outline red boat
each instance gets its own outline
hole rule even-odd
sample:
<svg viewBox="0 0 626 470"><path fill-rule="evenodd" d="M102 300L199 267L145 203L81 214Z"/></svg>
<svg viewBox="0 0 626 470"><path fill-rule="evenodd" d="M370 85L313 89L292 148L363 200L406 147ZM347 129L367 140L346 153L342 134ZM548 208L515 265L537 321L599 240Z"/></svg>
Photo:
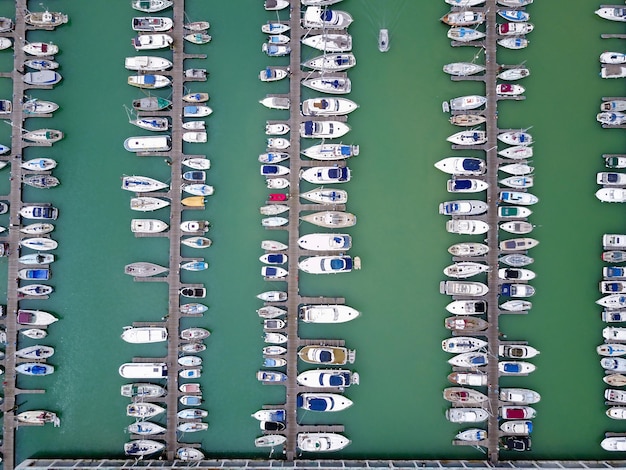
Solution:
<svg viewBox="0 0 626 470"><path fill-rule="evenodd" d="M271 193L269 196L268 200L271 201L285 201L288 199L288 195L287 194L279 193Z"/></svg>

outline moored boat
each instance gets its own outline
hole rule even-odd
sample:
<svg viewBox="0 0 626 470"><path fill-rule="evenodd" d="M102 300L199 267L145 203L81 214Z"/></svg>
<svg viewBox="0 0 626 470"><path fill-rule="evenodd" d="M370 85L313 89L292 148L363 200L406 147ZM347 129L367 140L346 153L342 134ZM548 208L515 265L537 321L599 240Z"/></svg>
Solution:
<svg viewBox="0 0 626 470"><path fill-rule="evenodd" d="M450 338L448 338L442 341L442 350L454 354L459 354L469 352L477 351L487 346L487 342L478 338L463 336L457 336Z"/></svg>
<svg viewBox="0 0 626 470"><path fill-rule="evenodd" d="M451 255L456 256L468 257L473 256L481 256L485 254L489 251L489 247L487 245L479 243L465 242L467 243L461 243L455 244L449 247L448 251Z"/></svg>
<svg viewBox="0 0 626 470"><path fill-rule="evenodd" d="M154 72L155 71L164 71L172 67L172 63L170 60L163 58L151 56L137 56L133 57L125 57L125 68L129 70Z"/></svg>
<svg viewBox="0 0 626 470"><path fill-rule="evenodd" d="M50 357L54 354L55 350L53 347L41 345L34 345L32 346L25 347L16 351L15 354L17 357L29 360L36 360L45 359Z"/></svg>
<svg viewBox="0 0 626 470"><path fill-rule="evenodd" d="M165 48L170 47L174 40L170 35L161 33L155 34L147 34L135 36L131 41L131 45L137 50L153 50Z"/></svg>
<svg viewBox="0 0 626 470"><path fill-rule="evenodd" d="M347 234L327 233L314 233L305 235L299 238L297 242L302 249L313 251L347 251L351 246L352 241L351 236Z"/></svg>
<svg viewBox="0 0 626 470"><path fill-rule="evenodd" d="M358 105L354 102L346 98L333 98L322 97L318 98L312 98L303 101L301 107L303 115L308 116L330 116L345 115L350 113L358 108Z"/></svg>
<svg viewBox="0 0 626 470"><path fill-rule="evenodd" d="M173 5L173 1L169 0L132 0L131 5L132 8L140 11L148 13L152 13L160 11L168 8Z"/></svg>
<svg viewBox="0 0 626 470"><path fill-rule="evenodd" d="M39 310L19 309L17 312L16 320L20 325L39 326L48 326L57 321L58 321L58 318L51 314L51 313Z"/></svg>
<svg viewBox="0 0 626 470"><path fill-rule="evenodd" d="M170 150L171 146L171 140L170 136L136 136L127 138L124 142L124 147L127 151L134 152L157 152Z"/></svg>
<svg viewBox="0 0 626 470"><path fill-rule="evenodd" d="M139 422L133 423L127 427L127 431L132 434L143 435L141 436L163 434L167 429L155 423L148 421L141 421Z"/></svg>
<svg viewBox="0 0 626 470"><path fill-rule="evenodd" d="M302 64L305 67L324 72L329 72L333 71L335 72L344 71L356 65L356 59L353 53L336 53L334 54L326 54L309 59Z"/></svg>
<svg viewBox="0 0 626 470"><path fill-rule="evenodd" d="M524 163L512 163L510 164L503 165L498 168L501 171L512 175L519 176L525 175L533 172L535 168Z"/></svg>
<svg viewBox="0 0 626 470"><path fill-rule="evenodd" d="M526 77L530 75L529 69L522 67L517 68L513 68L507 69L501 72L496 77L503 80L513 81L521 79Z"/></svg>
<svg viewBox="0 0 626 470"><path fill-rule="evenodd" d="M354 226L358 220L355 215L347 212L335 211L322 211L301 216L301 220L303 220L318 226L330 228L338 228Z"/></svg>
<svg viewBox="0 0 626 470"><path fill-rule="evenodd" d="M335 365L344 365L347 363L354 363L356 354L355 350L351 350L341 346L326 346L321 344L317 345L313 344L302 347L298 352L298 357L304 362L312 364Z"/></svg>
<svg viewBox="0 0 626 470"><path fill-rule="evenodd" d="M130 206L131 210L139 211L144 212L157 210L164 207L168 206L170 202L160 198L145 196L139 197L132 198L130 202Z"/></svg>
<svg viewBox="0 0 626 470"><path fill-rule="evenodd" d="M486 373L480 372L454 372L449 374L447 378L451 383L459 385L480 386L485 386L488 382L488 377Z"/></svg>
<svg viewBox="0 0 626 470"><path fill-rule="evenodd" d="M441 281L440 286L440 293L447 295L481 296L485 295L489 289L485 284L479 282L463 281Z"/></svg>
<svg viewBox="0 0 626 470"><path fill-rule="evenodd" d="M332 94L346 94L351 92L351 81L349 78L342 76L325 75L320 77L302 80L302 85L320 92Z"/></svg>
<svg viewBox="0 0 626 470"><path fill-rule="evenodd" d="M451 302L446 306L446 310L451 313L457 315L479 315L487 313L487 305L486 301L482 300L457 300Z"/></svg>
<svg viewBox="0 0 626 470"><path fill-rule="evenodd" d="M351 385L359 383L359 375L358 373L343 369L314 369L301 372L297 377L297 382L301 385L313 388L318 388L341 387L346 388Z"/></svg>
<svg viewBox="0 0 626 470"><path fill-rule="evenodd" d="M482 422L487 420L490 415L487 410L477 407L456 407L446 410L446 419L451 422L458 423Z"/></svg>
<svg viewBox="0 0 626 470"><path fill-rule="evenodd" d="M340 160L359 155L359 145L331 144L322 144L305 148L301 153L309 158L317 160L329 161Z"/></svg>
<svg viewBox="0 0 626 470"><path fill-rule="evenodd" d="M55 369L52 365L37 362L33 363L26 362L18 364L15 368L15 371L19 374L27 375L32 376L41 376L53 374Z"/></svg>
<svg viewBox="0 0 626 470"><path fill-rule="evenodd" d="M485 33L472 28L464 27L463 26L459 27L455 26L450 28L447 33L447 37L454 41L463 42L469 42L484 38L486 35Z"/></svg>
<svg viewBox="0 0 626 470"><path fill-rule="evenodd" d="M169 31L173 26L173 19L166 17L158 17L147 16L143 17L133 17L132 19L131 26L134 31L149 32L162 32Z"/></svg>
<svg viewBox="0 0 626 470"><path fill-rule="evenodd" d="M460 278L466 278L474 276L481 273L489 271L489 266L485 264L468 261L461 262L456 262L453 264L444 268L443 273L449 277Z"/></svg>
<svg viewBox="0 0 626 470"><path fill-rule="evenodd" d="M153 263L147 262L136 262L128 264L124 268L124 273L132 276L139 277L148 277L158 275L167 272L169 268Z"/></svg>
<svg viewBox="0 0 626 470"><path fill-rule="evenodd" d="M486 164L484 160L475 158L465 157L449 157L438 161L435 165L436 168L446 173L450 174L468 176L476 176L484 174L486 171Z"/></svg>
<svg viewBox="0 0 626 470"><path fill-rule="evenodd" d="M141 383L137 383L125 384L121 386L120 392L122 396L133 398L137 397L142 399L154 397L158 397L165 396L167 392L165 388L159 385L148 383Z"/></svg>
<svg viewBox="0 0 626 470"><path fill-rule="evenodd" d="M38 57L46 57L53 56L59 52L59 49L57 45L51 43L37 42L31 42L24 45L22 49L26 54Z"/></svg>
<svg viewBox="0 0 626 470"><path fill-rule="evenodd" d="M302 44L326 52L349 52L352 48L352 37L348 34L326 33L327 34L314 35L306 37L301 40Z"/></svg>
<svg viewBox="0 0 626 470"><path fill-rule="evenodd" d="M444 322L444 326L448 329L458 332L465 332L469 333L481 331L486 329L489 325L487 321L477 317L469 316L453 316L445 319Z"/></svg>
<svg viewBox="0 0 626 470"><path fill-rule="evenodd" d="M29 424L42 425L48 423L52 423L57 428L60 424L60 420L56 414L52 412L44 410L32 410L19 413L15 417L18 423L25 423Z"/></svg>
<svg viewBox="0 0 626 470"><path fill-rule="evenodd" d="M485 222L481 220L468 220L454 219L446 222L446 229L449 233L466 234L472 235L475 234L481 234L486 233L489 229L489 225Z"/></svg>
<svg viewBox="0 0 626 470"><path fill-rule="evenodd" d="M469 95L450 99L449 106L452 111L462 111L474 109L478 108L484 105L487 101L486 97L478 95Z"/></svg>
<svg viewBox="0 0 626 470"><path fill-rule="evenodd" d="M152 440L141 439L139 440L134 440L124 444L124 451L126 455L130 456L141 457L153 454L162 451L165 447L164 443Z"/></svg>
<svg viewBox="0 0 626 470"><path fill-rule="evenodd" d="M443 66L443 70L444 72L454 76L467 76L476 74L482 72L486 69L485 66L471 62L457 62L453 63L450 63Z"/></svg>
<svg viewBox="0 0 626 470"><path fill-rule="evenodd" d="M443 390L443 398L452 403L459 403L471 405L476 405L484 402L488 400L488 397L479 391L473 389L461 387L448 387Z"/></svg>
<svg viewBox="0 0 626 470"><path fill-rule="evenodd" d="M360 315L359 311L346 305L302 305L299 309L299 318L306 323L344 323L355 319Z"/></svg>
<svg viewBox="0 0 626 470"><path fill-rule="evenodd" d="M512 299L514 300L509 300L499 305L499 307L504 310L509 311L518 312L532 309L532 302L526 300L518 299Z"/></svg>
<svg viewBox="0 0 626 470"><path fill-rule="evenodd" d="M449 364L457 367L468 368L472 368L483 366L487 364L489 360L489 356L487 353L478 351L471 351L473 352L461 353L456 355L449 359L448 362Z"/></svg>
<svg viewBox="0 0 626 470"><path fill-rule="evenodd" d="M305 410L319 412L334 412L343 410L349 407L353 404L352 400L340 394L330 393L323 393L300 393L297 397L297 406Z"/></svg>
<svg viewBox="0 0 626 470"><path fill-rule="evenodd" d="M300 450L304 452L322 452L337 451L342 449L349 445L351 441L341 434L326 432L309 432L305 433L297 433L297 445Z"/></svg>
<svg viewBox="0 0 626 470"><path fill-rule="evenodd" d="M153 326L151 327L125 327L121 337L125 342L136 344L142 344L162 342L167 341L168 334L166 327L159 327Z"/></svg>

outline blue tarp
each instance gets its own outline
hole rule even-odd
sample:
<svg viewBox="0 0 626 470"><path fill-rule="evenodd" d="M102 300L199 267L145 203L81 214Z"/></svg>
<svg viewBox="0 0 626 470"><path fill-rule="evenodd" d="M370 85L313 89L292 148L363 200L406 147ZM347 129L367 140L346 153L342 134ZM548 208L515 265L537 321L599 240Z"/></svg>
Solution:
<svg viewBox="0 0 626 470"><path fill-rule="evenodd" d="M463 160L463 169L469 171L476 171L480 170L481 164L481 160L477 159L467 158Z"/></svg>

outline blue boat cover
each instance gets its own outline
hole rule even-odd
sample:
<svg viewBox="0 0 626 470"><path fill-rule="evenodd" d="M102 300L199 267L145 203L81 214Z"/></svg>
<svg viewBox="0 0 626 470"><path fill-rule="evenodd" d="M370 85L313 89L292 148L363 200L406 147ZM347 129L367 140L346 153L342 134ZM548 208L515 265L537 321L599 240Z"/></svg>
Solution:
<svg viewBox="0 0 626 470"><path fill-rule="evenodd" d="M184 109L184 113L187 114L195 114L198 112L198 108L199 107L191 105L193 106L185 106Z"/></svg>
<svg viewBox="0 0 626 470"><path fill-rule="evenodd" d="M333 16L333 10L328 9L324 11L323 11L320 16L322 20L327 22L332 20Z"/></svg>
<svg viewBox="0 0 626 470"><path fill-rule="evenodd" d="M350 61L348 57L344 56L337 56L335 60L335 64L340 65L344 65L349 63Z"/></svg>
<svg viewBox="0 0 626 470"><path fill-rule="evenodd" d="M472 181L467 179L461 179L457 180L453 180L453 189L456 190L463 190L470 189L472 185Z"/></svg>
<svg viewBox="0 0 626 470"><path fill-rule="evenodd" d="M608 173L607 176L607 181L610 183L617 183L619 178L619 174L615 173Z"/></svg>
<svg viewBox="0 0 626 470"><path fill-rule="evenodd" d="M319 412L325 411L328 409L326 400L321 398L310 398L308 401L308 408L312 411L321 411Z"/></svg>
<svg viewBox="0 0 626 470"><path fill-rule="evenodd" d="M347 237L345 236L335 236L334 238L333 236L333 240L338 246L342 247L346 247L347 245Z"/></svg>
<svg viewBox="0 0 626 470"><path fill-rule="evenodd" d="M351 155L351 147L347 145L343 145L339 148L341 149L341 155Z"/></svg>
<svg viewBox="0 0 626 470"><path fill-rule="evenodd" d="M156 77L153 75L145 75L144 78L144 82L145 84L154 85L156 82Z"/></svg>
<svg viewBox="0 0 626 470"><path fill-rule="evenodd" d="M339 258L339 259L336 258L331 260L331 270L336 271L344 270L345 263L343 258Z"/></svg>
<svg viewBox="0 0 626 470"><path fill-rule="evenodd" d="M268 257L268 262L271 263L283 263L284 261L284 255L282 254L269 254Z"/></svg>
<svg viewBox="0 0 626 470"><path fill-rule="evenodd" d="M306 121L302 124L304 124L304 129L305 135L311 135L313 134L314 126L314 122L312 121Z"/></svg>
<svg viewBox="0 0 626 470"><path fill-rule="evenodd" d="M481 161L479 159L467 158L463 160L463 169L469 171L476 171L480 170L481 165Z"/></svg>
<svg viewBox="0 0 626 470"><path fill-rule="evenodd" d="M332 358L332 353L329 351L324 350L319 353L319 362L326 363L328 363L332 361L333 357Z"/></svg>
<svg viewBox="0 0 626 470"><path fill-rule="evenodd" d="M504 363L504 372L509 373L517 373L521 372L521 367L519 364L509 363Z"/></svg>
<svg viewBox="0 0 626 470"><path fill-rule="evenodd" d="M624 276L624 269L619 267L608 267L607 270L607 277L620 277Z"/></svg>
<svg viewBox="0 0 626 470"><path fill-rule="evenodd" d="M320 103L321 103L321 109L325 109L329 108L330 104L328 100L324 99L322 99Z"/></svg>
<svg viewBox="0 0 626 470"><path fill-rule="evenodd" d="M273 267L265 267L265 275L268 276L275 276L277 273L277 269Z"/></svg>
<svg viewBox="0 0 626 470"><path fill-rule="evenodd" d="M606 290L612 292L619 292L621 289L621 283L614 282L606 285Z"/></svg>
<svg viewBox="0 0 626 470"><path fill-rule="evenodd" d="M342 373L341 375L334 375L330 376L329 381L329 385L331 386L335 386L337 387L345 385L344 377Z"/></svg>
<svg viewBox="0 0 626 470"><path fill-rule="evenodd" d="M301 395L297 395L297 401L296 403L297 407L303 407L304 401L302 396Z"/></svg>
<svg viewBox="0 0 626 470"><path fill-rule="evenodd" d="M32 269L27 271L27 277L30 279L47 279L48 277L48 270L46 269Z"/></svg>
<svg viewBox="0 0 626 470"><path fill-rule="evenodd" d="M505 283L500 286L500 294L504 296L509 297L511 294L511 284L509 283Z"/></svg>
<svg viewBox="0 0 626 470"><path fill-rule="evenodd" d="M275 165L262 165L262 174L267 175L277 174L278 172L278 167Z"/></svg>

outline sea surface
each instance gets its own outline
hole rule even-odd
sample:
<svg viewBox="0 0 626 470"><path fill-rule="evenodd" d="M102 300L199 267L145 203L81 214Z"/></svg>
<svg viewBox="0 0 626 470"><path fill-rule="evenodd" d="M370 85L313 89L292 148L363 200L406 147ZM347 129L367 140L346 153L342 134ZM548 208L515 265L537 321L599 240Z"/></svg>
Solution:
<svg viewBox="0 0 626 470"><path fill-rule="evenodd" d="M301 327L302 337L341 338L358 353L354 367L362 381L345 392L355 406L327 416L301 412L301 423L342 423L352 444L333 458L484 458L480 449L451 446L455 433L468 427L447 423L442 393L450 367L439 343L449 335L443 326L448 299L437 291L443 268L451 263L448 245L472 238L448 234L436 205L452 197L444 190L447 177L432 166L443 157L465 154L451 149L445 138L460 129L451 126L441 108L442 100L485 91L479 82L454 83L440 70L447 62L485 60L475 48L452 48L439 18L449 10L442 0L346 0L336 7L349 11L356 19L351 27L358 64L350 73L354 88L349 97L361 106L348 119L353 129L342 141L361 145L361 154L349 162L354 178L342 188L349 190L348 210L358 215L351 254L362 257L363 270L335 277L301 275L301 292L306 295L342 296L363 315L348 325ZM124 138L145 133L130 125L124 108L143 93L126 85L125 56L136 55L130 44L132 11L128 1L88 2L57 0L45 6L69 14L70 22L53 32L28 32L28 41L45 40L59 44L62 81L54 90L32 91L33 96L58 102L62 106L52 119L28 119L25 128L56 127L66 132L66 138L49 149L27 149L24 157L51 156L60 162L54 173L63 183L53 190L25 189L25 202L52 202L61 212L53 236L59 243L52 282L56 290L48 301L23 301L23 307L45 309L61 317L43 343L55 346L53 376L18 379L20 388L46 388L46 394L18 396L19 411L45 408L59 413L62 427L23 427L18 430L17 460L48 457L122 457L130 419L124 415L128 399L120 397L119 365L137 356L161 356L165 346L128 345L119 338L123 328L135 321L157 321L167 314L167 289L165 283L137 283L123 273L123 265L140 260L167 264L169 246L165 238L135 239L129 227L131 217L169 218L167 210L145 215L129 211L130 194L120 189L122 175L140 174L167 181L171 168L160 158L140 158L122 149ZM598 446L605 431L626 432L626 424L605 417L603 372L595 348L602 340L597 284L601 277L601 235L607 232L626 233L626 219L622 205L601 204L595 197L595 173L603 170L601 154L625 151L624 130L602 129L595 119L602 96L625 96L624 81L599 79L598 55L605 50L624 51L623 39L600 39L600 33L625 33L624 26L594 16L598 1L537 0L528 10L535 25L527 50L498 52L499 64L526 64L532 75L521 82L526 88L526 101L499 103L500 127L529 128L535 139L536 195L541 199L530 218L541 245L533 249L536 294L530 315L502 317L501 330L509 340L524 340L542 352L534 361L539 369L529 377L502 379L500 386L529 387L541 393L531 453L503 456L527 459L615 459ZM185 45L187 52L207 54L207 59L188 61L188 66L208 68L209 81L190 84L190 91L209 91L213 115L207 119L209 143L184 145L188 153L205 154L213 161L207 182L216 188L204 215L211 221L213 246L201 253L211 265L205 273L183 273L183 281L206 284L210 309L201 320L183 320L183 326L205 326L212 331L204 357L202 384L210 428L207 432L180 436L183 442L199 442L209 457L268 457L268 451L253 447L260 430L251 415L265 404L280 404L284 399L284 388L263 386L254 377L261 365L262 327L255 310L261 306L255 295L271 288L260 278L260 240L287 235L262 229L258 209L268 195L256 157L265 150L264 121L285 118L286 112L268 110L257 102L268 93L287 93L288 82L261 83L256 76L267 65L286 64L287 59L269 58L261 52L261 23L288 15L263 11L262 0L188 1L188 21L210 20L213 42L204 46ZM377 49L377 34L380 27L389 28L391 51L382 55ZM0 71L13 68L11 51L0 52ZM0 15L14 17L13 2L0 3ZM9 168L0 173L0 193L8 191ZM0 96L11 97L11 81L1 79ZM0 142L10 142L11 126L0 125ZM6 269L0 269L0 298L6 285ZM199 255L190 248L182 248L185 256ZM19 347L35 343L20 337ZM306 49L303 59L318 55ZM9 225L6 216L0 216L0 225ZM44 7L31 1L33 11Z"/></svg>

